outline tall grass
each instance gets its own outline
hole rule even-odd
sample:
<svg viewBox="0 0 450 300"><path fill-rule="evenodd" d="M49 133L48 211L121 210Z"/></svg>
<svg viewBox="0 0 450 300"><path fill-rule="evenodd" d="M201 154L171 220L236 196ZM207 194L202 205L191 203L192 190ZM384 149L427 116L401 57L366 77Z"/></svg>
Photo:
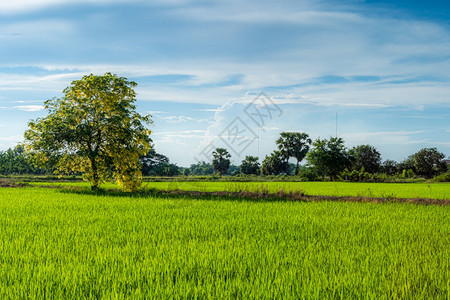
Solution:
<svg viewBox="0 0 450 300"><path fill-rule="evenodd" d="M311 203L291 202L258 202L217 199L168 198L141 195L127 196L105 193L96 195L84 190L78 192L43 188L0 188L0 295L4 298L27 298L32 299L55 298L71 299L90 298L319 298L376 298L445 299L450 297L450 208L446 207L390 204L386 205L326 202Z"/></svg>

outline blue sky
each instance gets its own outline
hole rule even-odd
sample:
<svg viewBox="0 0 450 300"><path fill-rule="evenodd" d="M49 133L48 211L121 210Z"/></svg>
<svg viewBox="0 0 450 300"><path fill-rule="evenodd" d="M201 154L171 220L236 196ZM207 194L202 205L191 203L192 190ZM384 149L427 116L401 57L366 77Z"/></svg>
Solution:
<svg viewBox="0 0 450 300"><path fill-rule="evenodd" d="M86 74L112 72L138 82L138 111L153 115L152 137L157 151L166 155L178 165L187 166L197 160L208 160L211 147L226 147L231 151L233 163L238 164L247 155L259 155L261 159L275 149L275 140L281 131L305 131L313 138L328 138L336 134L336 115L338 135L344 139L348 147L363 144L375 145L385 159L400 160L424 147L436 147L448 157L450 152L450 4L443 1L369 1L235 0L221 1L157 0L144 1L136 0L17 0L0 2L0 151L13 146L22 140L28 121L45 115L42 106L44 100L61 96L61 91L73 81Z"/></svg>

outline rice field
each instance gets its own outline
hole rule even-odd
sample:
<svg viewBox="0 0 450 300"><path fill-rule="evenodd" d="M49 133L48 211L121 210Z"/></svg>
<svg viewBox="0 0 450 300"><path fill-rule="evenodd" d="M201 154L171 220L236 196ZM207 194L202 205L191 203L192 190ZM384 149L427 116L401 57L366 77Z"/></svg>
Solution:
<svg viewBox="0 0 450 300"><path fill-rule="evenodd" d="M270 192L276 192L282 190L287 192L292 191L300 191L308 195L335 196L352 196L392 198L419 198L442 199L450 199L450 183L361 183L339 182L182 182L174 181L172 182L147 182L143 183L143 188L147 189L166 190L171 190L178 189L188 191L198 191L203 192L226 191L232 192L245 191L256 191L266 190ZM90 187L87 182L47 183L38 182L33 185L41 186L46 185L67 186ZM102 188L118 188L113 184L103 184Z"/></svg>
<svg viewBox="0 0 450 300"><path fill-rule="evenodd" d="M406 184L390 183L361 183L339 182L248 182L241 183L237 182L178 182L151 182L143 184L146 188L165 189L197 190L200 191L260 191L264 189L270 192L285 191L300 191L308 195L335 196L350 196L404 198L450 199L450 183L410 183Z"/></svg>
<svg viewBox="0 0 450 300"><path fill-rule="evenodd" d="M171 197L160 195L128 195L117 193L90 193L88 189L74 190L29 187L25 188L0 188L0 294L2 299L83 298L145 299L150 298L311 298L442 299L450 299L450 206L330 202L249 201L214 197L198 199L191 197ZM221 188L217 185L205 185L210 189ZM321 186L320 193L328 190Z"/></svg>

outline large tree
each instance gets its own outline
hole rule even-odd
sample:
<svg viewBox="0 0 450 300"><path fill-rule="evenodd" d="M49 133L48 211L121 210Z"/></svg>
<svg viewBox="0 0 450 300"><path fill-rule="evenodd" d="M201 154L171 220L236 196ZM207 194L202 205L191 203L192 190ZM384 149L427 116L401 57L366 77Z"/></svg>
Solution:
<svg viewBox="0 0 450 300"><path fill-rule="evenodd" d="M155 149L152 147L145 156L141 156L139 159L142 164L142 174L145 176L175 176L180 175L180 168L175 164L170 163L169 158L162 154L157 153Z"/></svg>
<svg viewBox="0 0 450 300"><path fill-rule="evenodd" d="M414 165L418 174L423 175L429 178L439 173L446 171L447 169L446 163L442 161L445 157L445 154L438 152L437 148L424 148L414 154Z"/></svg>
<svg viewBox="0 0 450 300"><path fill-rule="evenodd" d="M251 174L258 175L260 171L260 165L258 161L259 158L254 156L246 156L244 160L243 159L241 164L240 169L243 174Z"/></svg>
<svg viewBox="0 0 450 300"><path fill-rule="evenodd" d="M48 112L48 116L29 122L29 128L25 133L25 143L28 148L41 164L51 163L56 165L59 173L82 172L84 179L90 181L92 189L97 189L100 183L113 179L119 184L124 191L135 191L141 183L141 166L139 162L139 157L146 154L151 145L150 132L146 126L152 123L149 115L145 116L138 113L134 104L136 97L134 89L137 84L122 77L107 72L104 76L89 75L74 81L63 92L64 96L45 101L45 108Z"/></svg>
<svg viewBox="0 0 450 300"><path fill-rule="evenodd" d="M264 175L278 175L286 170L285 165L286 165L284 161L283 160L283 156L281 152L279 151L275 151L268 156L266 156L262 163L261 169L261 173Z"/></svg>
<svg viewBox="0 0 450 300"><path fill-rule="evenodd" d="M399 163L398 163L397 167L397 171L400 173L404 172L402 171L406 171L410 170L414 173L418 172L417 171L415 165L415 160L414 155L409 155L409 156Z"/></svg>
<svg viewBox="0 0 450 300"><path fill-rule="evenodd" d="M195 164L191 164L188 170L190 175L210 175L214 173L214 169L212 165L203 161L202 161Z"/></svg>
<svg viewBox="0 0 450 300"><path fill-rule="evenodd" d="M318 139L313 143L313 149L308 152L307 159L310 164L314 166L317 170L323 177L330 176L331 180L335 180L338 174L351 165L352 159L344 144L343 138L330 138L329 140L323 139L324 140Z"/></svg>
<svg viewBox="0 0 450 300"><path fill-rule="evenodd" d="M290 166L288 160L292 157L296 158L297 162L295 170L295 175L298 175L299 164L305 157L309 150L312 140L310 139L308 134L299 132L282 132L276 143L285 163L286 174L290 174L289 170Z"/></svg>
<svg viewBox="0 0 450 300"><path fill-rule="evenodd" d="M34 167L31 160L29 155L24 149L23 145L17 145L16 147L8 149L5 151L0 151L0 174L4 175L15 174L43 174L46 170L39 169Z"/></svg>
<svg viewBox="0 0 450 300"><path fill-rule="evenodd" d="M380 167L381 172L382 172L389 175L393 175L397 173L398 169L398 164L396 161L387 159L383 162Z"/></svg>
<svg viewBox="0 0 450 300"><path fill-rule="evenodd" d="M214 169L214 171L219 173L224 176L227 172L230 166L230 159L229 159L231 156L225 148L216 148L216 150L212 152L214 158L212 162L212 165Z"/></svg>
<svg viewBox="0 0 450 300"><path fill-rule="evenodd" d="M361 145L354 147L350 150L353 157L354 157L354 161L353 165L354 169L360 171L363 167L366 172L371 173L376 173L380 169L381 163L381 156L379 152L378 152L376 148L370 145Z"/></svg>

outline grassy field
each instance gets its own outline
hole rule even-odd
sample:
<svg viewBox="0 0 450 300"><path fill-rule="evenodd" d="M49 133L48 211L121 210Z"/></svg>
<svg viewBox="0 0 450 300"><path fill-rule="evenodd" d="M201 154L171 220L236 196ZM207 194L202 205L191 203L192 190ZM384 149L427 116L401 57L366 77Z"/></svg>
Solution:
<svg viewBox="0 0 450 300"><path fill-rule="evenodd" d="M301 191L309 195L340 196L388 197L397 198L422 198L445 199L450 199L450 183L410 183L406 184L390 183L360 183L338 182L267 182L263 183L257 182L233 183L221 182L151 182L143 184L148 188L167 189L196 190L203 191L257 191L263 189L273 192L281 190L288 191Z"/></svg>
<svg viewBox="0 0 450 300"><path fill-rule="evenodd" d="M36 188L0 188L0 295L4 298L28 298L32 299L53 298L75 299L84 298L146 298L150 297L201 298L371 298L450 299L450 207L401 204L374 204L370 203L246 201L221 198L209 198L201 199L148 195L125 195L117 193L91 193L87 190L73 190ZM319 192L324 195L326 185L320 187ZM212 189L221 187L207 185ZM328 191L333 192L332 184Z"/></svg>
<svg viewBox="0 0 450 300"><path fill-rule="evenodd" d="M146 182L142 185L147 189L169 190L178 189L189 191L191 190L204 192L221 191L260 191L264 189L270 192L276 192L280 190L289 191L301 191L309 195L338 196L388 197L395 198L420 198L443 199L450 199L450 183L360 183L338 182L242 182L180 182L175 181L171 182ZM34 185L49 185L70 186L87 187L90 185L86 182L46 183L39 182ZM117 188L117 186L110 184L104 184L103 188Z"/></svg>

